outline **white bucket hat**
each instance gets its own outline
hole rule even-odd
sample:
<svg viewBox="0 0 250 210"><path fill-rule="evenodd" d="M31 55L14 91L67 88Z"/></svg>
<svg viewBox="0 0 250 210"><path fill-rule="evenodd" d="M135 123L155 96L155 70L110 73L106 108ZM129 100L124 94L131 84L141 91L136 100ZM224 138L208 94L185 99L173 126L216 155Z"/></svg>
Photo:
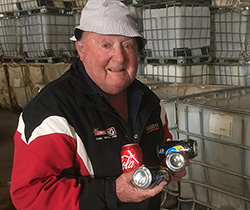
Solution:
<svg viewBox="0 0 250 210"><path fill-rule="evenodd" d="M129 9L126 5L121 2L117 0L88 0L87 4L86 4L81 13L80 24L79 26L75 27L74 32L74 36L69 39L75 41L77 40L75 35L78 28L79 30L93 32L106 35L122 35L128 37L136 37L141 38L143 46L146 44L146 39L138 32L137 23L137 18L136 14Z"/></svg>

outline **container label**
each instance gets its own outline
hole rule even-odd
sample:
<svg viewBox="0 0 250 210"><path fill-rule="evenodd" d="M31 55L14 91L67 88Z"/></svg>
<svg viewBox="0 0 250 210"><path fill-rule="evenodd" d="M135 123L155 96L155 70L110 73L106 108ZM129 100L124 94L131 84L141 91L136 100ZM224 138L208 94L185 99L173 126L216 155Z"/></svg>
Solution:
<svg viewBox="0 0 250 210"><path fill-rule="evenodd" d="M229 115L217 114L211 113L210 115L209 128L209 132L215 134L221 135L223 136L232 137L232 131L233 121L233 117Z"/></svg>

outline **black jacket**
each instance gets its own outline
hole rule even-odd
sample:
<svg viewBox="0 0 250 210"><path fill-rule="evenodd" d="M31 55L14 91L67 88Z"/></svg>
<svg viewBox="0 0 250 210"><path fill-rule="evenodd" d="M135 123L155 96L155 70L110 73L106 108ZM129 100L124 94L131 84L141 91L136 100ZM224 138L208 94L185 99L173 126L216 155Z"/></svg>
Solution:
<svg viewBox="0 0 250 210"><path fill-rule="evenodd" d="M109 102L105 95L93 82L85 72L82 62L78 59L65 74L45 87L25 108L20 117L19 123L15 137L15 151L11 190L12 200L18 209L44 209L52 210L66 209L101 210L105 209L136 210L140 209L155 210L160 209L160 195L140 203L117 203L115 195L115 180L122 172L120 153L122 146L129 143L138 143L142 149L145 166L160 164L156 154L156 145L166 137L160 117L161 110L158 97L144 85L137 80L132 83L128 89L129 123L125 123Z"/></svg>

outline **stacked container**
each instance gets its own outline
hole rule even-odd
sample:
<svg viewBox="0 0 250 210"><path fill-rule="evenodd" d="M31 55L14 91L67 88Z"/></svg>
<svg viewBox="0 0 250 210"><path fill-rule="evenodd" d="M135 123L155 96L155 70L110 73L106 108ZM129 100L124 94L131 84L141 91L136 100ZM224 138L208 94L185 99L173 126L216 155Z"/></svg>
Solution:
<svg viewBox="0 0 250 210"><path fill-rule="evenodd" d="M209 83L209 69L207 63L211 61L210 50L210 5L209 1L161 1L161 3L150 3L154 1L145 1L149 3L142 5L142 12L143 35L148 39L144 54L144 67L143 74L149 78L153 78L158 81L168 82L201 84L205 85Z"/></svg>
<svg viewBox="0 0 250 210"><path fill-rule="evenodd" d="M20 27L18 26L18 22L16 18L13 16L11 17L0 17L0 53L2 53L5 58L16 58L21 59L22 55L21 48L21 42Z"/></svg>
<svg viewBox="0 0 250 210"><path fill-rule="evenodd" d="M68 40L72 35L73 27L74 29L73 14L60 14L50 13L44 12L46 13L39 13L26 16L23 16L18 19L21 31L22 37L22 48L25 58L58 58L66 56L71 57L74 55L74 45Z"/></svg>
<svg viewBox="0 0 250 210"><path fill-rule="evenodd" d="M214 62L210 66L210 72L214 79L214 84L220 84L240 86L244 86L248 84L248 78L250 70L250 65L248 64L250 60L250 9L249 11L250 1L248 0L237 0L227 1L217 0L213 0L211 10L211 54L213 57Z"/></svg>
<svg viewBox="0 0 250 210"><path fill-rule="evenodd" d="M196 210L210 210L214 209L223 210L246 210L250 209L250 140L249 136L250 126L250 111L249 109L250 87L235 87L230 88L180 97L174 101L175 109L173 109L176 122L175 136L179 139L191 138L197 140L199 153L198 157L192 160L190 166L186 168L187 174L180 183L179 205L178 209L187 210L193 209ZM162 100L163 107L167 110L169 103L173 103L173 99Z"/></svg>
<svg viewBox="0 0 250 210"><path fill-rule="evenodd" d="M37 62L47 62L61 60L67 60L76 55L74 44L68 39L72 36L72 32L74 28L74 20L72 12L72 8L73 6L71 1L60 0L29 0L9 1L1 1L0 6L2 14L0 18L0 36L1 52L5 60L13 60L18 59L26 62L30 61Z"/></svg>
<svg viewBox="0 0 250 210"><path fill-rule="evenodd" d="M170 130L175 139L193 138L198 141L199 149L199 154L187 168L187 174L178 186L165 189L164 198L172 198L178 195L175 199L167 199L162 202L162 209L201 210L250 210L250 172L249 163L250 153L248 116L249 87L235 87L231 89L224 88L230 86L247 86L250 74L249 62L250 58L250 9L249 11L250 1L232 0L228 1L220 0L213 0L209 2L201 1L158 1L144 0L141 7L142 31L148 41L144 53L142 74L148 78L157 81L175 83L192 83L192 84L221 86L223 90L216 91L211 93L203 93L181 97L173 98L162 100L162 105L168 115Z"/></svg>

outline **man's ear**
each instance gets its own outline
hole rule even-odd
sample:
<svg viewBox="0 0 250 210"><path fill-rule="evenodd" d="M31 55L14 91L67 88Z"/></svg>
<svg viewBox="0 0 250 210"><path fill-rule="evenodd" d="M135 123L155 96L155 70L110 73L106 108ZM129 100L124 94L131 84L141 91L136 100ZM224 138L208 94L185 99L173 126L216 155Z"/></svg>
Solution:
<svg viewBox="0 0 250 210"><path fill-rule="evenodd" d="M84 61L83 60L84 49L83 44L81 41L80 41L76 41L75 45L76 44L77 51L80 58L80 60Z"/></svg>

